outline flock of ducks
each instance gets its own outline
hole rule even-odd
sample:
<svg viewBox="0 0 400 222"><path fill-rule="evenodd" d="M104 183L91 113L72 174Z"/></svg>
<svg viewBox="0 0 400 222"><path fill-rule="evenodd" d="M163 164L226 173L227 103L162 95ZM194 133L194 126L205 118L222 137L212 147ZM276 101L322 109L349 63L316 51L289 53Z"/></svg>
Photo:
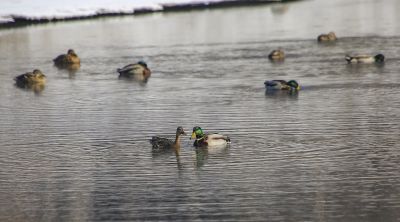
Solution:
<svg viewBox="0 0 400 222"><path fill-rule="evenodd" d="M296 80L288 80L290 81L282 80L268 80L264 82L266 89L271 91L278 90L287 90L293 92L300 90L300 86ZM368 55L356 55L352 56L348 55L345 56L345 60L350 64L363 63L363 64L382 63L384 62L385 58L383 54L378 54L374 56ZM267 57L272 61L277 62L281 62L285 59L285 55L284 51L280 49L276 49L271 52ZM333 42L339 40L334 32L330 32L327 34L322 34L317 37L318 42Z"/></svg>
<svg viewBox="0 0 400 222"><path fill-rule="evenodd" d="M42 89L46 83L46 76L39 69L35 69L33 72L29 72L19 75L14 78L16 85L21 88L34 89ZM122 68L116 69L119 74L119 78L128 78L137 80L145 82L151 76L151 72L146 63L142 61L138 61L140 62L134 64L130 64ZM53 59L54 64L57 68L62 69L72 70L74 71L80 68L80 59L73 49L69 49L66 54L62 54Z"/></svg>
<svg viewBox="0 0 400 222"><path fill-rule="evenodd" d="M219 134L210 134L204 133L201 127L195 126L192 132L191 139L194 139L194 147L202 147L225 146L230 143L230 137ZM130 64L116 70L119 74L119 78L128 78L146 82L150 76L151 72L146 63L140 60L138 63ZM14 78L16 86L23 88L31 88L35 90L39 90L43 88L46 83L46 77L39 69L32 70L34 71L19 75ZM181 126L176 129L176 136L174 141L163 137L153 136L150 141L153 147L153 151L174 150L179 154L180 144L180 137L186 134ZM77 70L80 66L80 59L73 49L69 49L67 53L57 56L53 61L55 66L61 69ZM264 84L267 91L286 90L290 92L296 92L301 89L299 83L295 80L268 80L264 82ZM349 63L363 63L367 64L376 63L383 63L385 59L384 55L379 54L374 56L366 55L345 56L345 60ZM268 56L271 61L283 61L285 58L285 53L280 49L272 51ZM332 42L337 40L336 34L332 31L327 34L322 34L317 37L318 42Z"/></svg>

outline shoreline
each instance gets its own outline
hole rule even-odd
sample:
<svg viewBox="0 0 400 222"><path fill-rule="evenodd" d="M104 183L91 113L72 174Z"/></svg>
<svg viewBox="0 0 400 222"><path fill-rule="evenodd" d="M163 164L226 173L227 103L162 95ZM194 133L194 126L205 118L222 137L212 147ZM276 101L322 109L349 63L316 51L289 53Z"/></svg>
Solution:
<svg viewBox="0 0 400 222"><path fill-rule="evenodd" d="M22 16L12 15L11 14L11 18L15 21L0 23L0 30L3 29L22 27L33 25L52 23L69 21L84 20L94 19L101 18L109 17L128 16L132 16L149 14L154 13L168 13L198 10L203 10L221 8L227 8L249 6L263 5L268 4L285 3L297 1L301 0L228 0L230 1L212 2L207 3L201 2L178 4L162 4L162 9L160 10L149 8L140 8L136 9L131 12L113 12L99 11L95 14L91 15L80 16L76 16L61 18L31 18Z"/></svg>

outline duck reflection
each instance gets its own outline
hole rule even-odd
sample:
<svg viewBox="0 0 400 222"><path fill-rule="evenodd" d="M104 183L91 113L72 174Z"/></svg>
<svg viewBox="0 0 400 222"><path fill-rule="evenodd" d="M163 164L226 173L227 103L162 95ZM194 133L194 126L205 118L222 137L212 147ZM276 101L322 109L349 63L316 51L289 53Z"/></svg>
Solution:
<svg viewBox="0 0 400 222"><path fill-rule="evenodd" d="M226 146L212 147L196 147L195 150L195 167L199 169L205 165L210 156L214 157L218 157L225 156L227 153L228 155L229 145Z"/></svg>
<svg viewBox="0 0 400 222"><path fill-rule="evenodd" d="M287 99L292 99L297 100L299 95L299 91L297 90L275 90L267 89L266 88L265 93L266 98L275 98L280 99L284 98Z"/></svg>
<svg viewBox="0 0 400 222"><path fill-rule="evenodd" d="M272 14L277 15L282 15L286 13L289 9L289 6L286 4L277 4L270 7Z"/></svg>

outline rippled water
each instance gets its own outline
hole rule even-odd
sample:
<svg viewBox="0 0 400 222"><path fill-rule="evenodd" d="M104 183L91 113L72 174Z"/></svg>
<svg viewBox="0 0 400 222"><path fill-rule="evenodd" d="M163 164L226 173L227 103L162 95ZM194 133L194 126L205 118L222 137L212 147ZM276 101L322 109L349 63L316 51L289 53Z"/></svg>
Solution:
<svg viewBox="0 0 400 222"><path fill-rule="evenodd" d="M400 160L399 141L400 97L399 4L396 0L374 1L330 1L316 0L280 5L197 11L52 24L0 31L0 221L7 221L152 221L397 221L400 216ZM183 138L181 154L178 158L174 153L152 154L148 139L155 135L173 135L177 126L183 126L189 134L196 124L211 132L218 132L231 136L232 143L229 147L216 149L195 149L188 137ZM131 81L118 80L115 69L141 59L146 60L153 73L147 84ZM15 88L12 77L39 67L48 77L48 83L43 91L37 92ZM297 79L304 88L297 94L265 94L263 82L268 79ZM81 69L74 73L56 69L50 59L73 47L82 60ZM374 53L384 53L387 59L384 65L347 65L343 59L346 53ZM317 44L316 35L335 30L340 40L333 44ZM270 51L279 47L285 50L287 57L283 63L271 63L266 59Z"/></svg>

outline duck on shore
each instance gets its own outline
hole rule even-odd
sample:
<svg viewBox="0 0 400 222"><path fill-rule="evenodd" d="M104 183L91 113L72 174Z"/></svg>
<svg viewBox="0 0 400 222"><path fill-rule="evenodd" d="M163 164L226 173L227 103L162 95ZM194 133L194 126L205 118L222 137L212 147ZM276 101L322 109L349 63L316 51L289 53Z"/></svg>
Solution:
<svg viewBox="0 0 400 222"><path fill-rule="evenodd" d="M69 49L67 53L68 54L63 54L56 57L53 61L56 66L60 68L67 68L71 67L75 68L80 65L80 59L73 49Z"/></svg>
<svg viewBox="0 0 400 222"><path fill-rule="evenodd" d="M318 42L325 42L336 41L337 39L336 34L334 32L330 32L327 34L322 34L317 37Z"/></svg>
<svg viewBox="0 0 400 222"><path fill-rule="evenodd" d="M206 147L221 146L226 146L229 142L230 144L230 137L219 134L205 134L200 126L195 126L192 132L191 139L195 139L194 146L199 147L203 147L208 146Z"/></svg>
<svg viewBox="0 0 400 222"><path fill-rule="evenodd" d="M267 90L300 90L300 86L297 81L293 80L286 81L284 80L268 80L264 82L264 84Z"/></svg>
<svg viewBox="0 0 400 222"><path fill-rule="evenodd" d="M268 56L269 59L273 61L280 61L284 60L285 56L285 52L284 54L283 50L279 49L275 49L277 50L273 50Z"/></svg>
<svg viewBox="0 0 400 222"><path fill-rule="evenodd" d="M150 140L151 145L152 143L153 152L158 152L170 150L175 150L178 154L180 150L180 139L181 135L186 135L186 134L181 126L179 126L176 131L175 141L165 138L166 137L153 136Z"/></svg>
<svg viewBox="0 0 400 222"><path fill-rule="evenodd" d="M123 78L134 79L141 81L145 81L150 77L151 73L151 72L147 65L144 61L139 61L139 62L132 64L127 65L122 68L118 68L117 71L120 75L119 74L119 78Z"/></svg>
<svg viewBox="0 0 400 222"><path fill-rule="evenodd" d="M383 63L385 59L384 55L382 54L378 54L374 56L368 55L357 55L353 56L347 55L346 54L345 59L349 64L362 63L366 64L379 63Z"/></svg>

